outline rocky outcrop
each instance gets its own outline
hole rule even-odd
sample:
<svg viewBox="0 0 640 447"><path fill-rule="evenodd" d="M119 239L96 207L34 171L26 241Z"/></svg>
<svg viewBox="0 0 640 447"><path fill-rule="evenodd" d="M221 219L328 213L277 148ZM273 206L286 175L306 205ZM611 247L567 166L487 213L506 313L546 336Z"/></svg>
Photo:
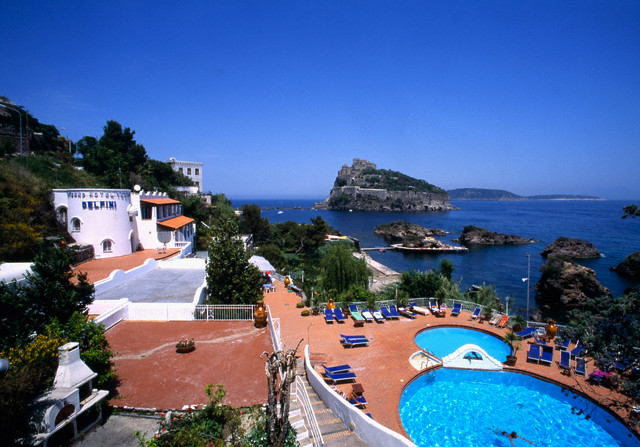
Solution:
<svg viewBox="0 0 640 447"><path fill-rule="evenodd" d="M457 241L464 245L522 245L534 242L536 241L533 239L529 239L518 236L491 232L486 229L474 226L466 226Z"/></svg>
<svg viewBox="0 0 640 447"><path fill-rule="evenodd" d="M592 243L574 238L561 237L546 247L541 254L544 258L551 256L561 256L574 259L583 258L596 258L602 256L599 251Z"/></svg>
<svg viewBox="0 0 640 447"><path fill-rule="evenodd" d="M542 318L553 318L560 322L566 322L568 312L575 309L583 309L587 306L587 302L590 298L603 297L613 298L612 292L603 286L595 277L595 271L563 258L555 257L549 257L546 262L541 268L542 275L536 286L536 294L535 299L542 313Z"/></svg>
<svg viewBox="0 0 640 447"><path fill-rule="evenodd" d="M377 169L376 165L366 160L354 159L351 167L344 165L339 172L328 198L314 205L315 209L349 210L380 212L415 212L446 211L458 208L451 205L448 194L442 189L423 180L413 178L399 172L387 170Z"/></svg>
<svg viewBox="0 0 640 447"><path fill-rule="evenodd" d="M620 264L610 269L621 275L626 278L636 280L640 280L640 251L637 251L627 256Z"/></svg>
<svg viewBox="0 0 640 447"><path fill-rule="evenodd" d="M440 236L448 234L445 230L437 229L429 229L423 226L400 220L397 221L381 225L374 228L374 233L376 236L384 238L384 240L390 243L396 243L405 241L407 239L417 238L424 239L425 237Z"/></svg>

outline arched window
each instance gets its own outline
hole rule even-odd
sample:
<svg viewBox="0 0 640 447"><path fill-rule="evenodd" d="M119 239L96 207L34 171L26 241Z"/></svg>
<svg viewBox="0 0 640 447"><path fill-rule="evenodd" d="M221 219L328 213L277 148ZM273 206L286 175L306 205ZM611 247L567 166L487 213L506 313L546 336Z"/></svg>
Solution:
<svg viewBox="0 0 640 447"><path fill-rule="evenodd" d="M111 240L110 240L107 239L102 242L102 248L104 253L108 253L112 252L112 244L113 244Z"/></svg>
<svg viewBox="0 0 640 447"><path fill-rule="evenodd" d="M67 224L67 208L63 206L60 206L56 211L56 215L58 222L66 226Z"/></svg>
<svg viewBox="0 0 640 447"><path fill-rule="evenodd" d="M72 218L71 221L71 232L80 232L81 230L81 224L80 219L76 218Z"/></svg>

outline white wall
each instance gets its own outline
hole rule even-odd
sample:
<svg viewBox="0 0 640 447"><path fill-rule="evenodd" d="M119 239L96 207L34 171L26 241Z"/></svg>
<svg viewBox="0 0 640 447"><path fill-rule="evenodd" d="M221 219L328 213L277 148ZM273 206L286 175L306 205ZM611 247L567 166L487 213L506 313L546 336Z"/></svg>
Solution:
<svg viewBox="0 0 640 447"><path fill-rule="evenodd" d="M325 404L336 416L340 418L347 427L355 432L362 441L369 446L374 447L416 447L415 444L403 436L385 427L369 417L362 411L353 406L327 385L324 380L315 370L312 366L309 360L309 346L305 346L305 367L308 381L314 390Z"/></svg>
<svg viewBox="0 0 640 447"><path fill-rule="evenodd" d="M93 245L96 259L126 255L132 253L130 237L132 226L129 220L128 209L131 204L130 190L92 189L53 189L54 206L56 210L60 207L67 207L67 229L76 242ZM104 252L102 243L106 238L112 241L112 252ZM75 217L80 220L80 231L72 231L72 221Z"/></svg>

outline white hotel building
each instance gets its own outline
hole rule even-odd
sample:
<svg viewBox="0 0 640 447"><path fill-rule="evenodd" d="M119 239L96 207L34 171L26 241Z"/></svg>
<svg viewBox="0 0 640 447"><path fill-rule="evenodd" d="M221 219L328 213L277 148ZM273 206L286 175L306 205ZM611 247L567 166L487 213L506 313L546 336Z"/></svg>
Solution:
<svg viewBox="0 0 640 447"><path fill-rule="evenodd" d="M164 193L124 190L126 189L101 189L53 189L53 201L58 220L67 226L68 231L77 243L93 245L96 259L127 255L142 249L186 248L189 252L193 251L195 232L195 221L182 215L182 207L179 201L170 198Z"/></svg>

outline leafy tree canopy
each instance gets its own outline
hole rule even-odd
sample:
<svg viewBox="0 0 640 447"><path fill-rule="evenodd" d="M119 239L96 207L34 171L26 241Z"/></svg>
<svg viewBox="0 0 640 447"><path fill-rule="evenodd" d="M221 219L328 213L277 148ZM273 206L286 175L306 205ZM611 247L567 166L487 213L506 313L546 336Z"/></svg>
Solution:
<svg viewBox="0 0 640 447"><path fill-rule="evenodd" d="M254 204L249 205L244 204L242 208L242 216L240 220L240 232L243 234L252 234L254 238L254 242L259 245L271 239L271 230L268 219L261 217L261 210L259 206Z"/></svg>
<svg viewBox="0 0 640 447"><path fill-rule="evenodd" d="M263 282L262 275L258 268L249 262L249 255L244 249L242 241L239 236L237 219L233 218L221 218L217 220L212 228L214 237L208 248L209 260L207 267L208 302L212 304L254 304L262 299L262 286Z"/></svg>
<svg viewBox="0 0 640 447"><path fill-rule="evenodd" d="M27 342L32 333L41 333L52 319L56 319L62 324L66 324L74 312L84 312L93 299L94 289L93 285L87 281L86 275L78 274L76 284L72 280L74 276L70 269L73 256L70 251L51 246L42 249L35 259L31 274L26 275L26 281L19 283L10 283L0 282L0 348L5 349Z"/></svg>
<svg viewBox="0 0 640 447"><path fill-rule="evenodd" d="M368 288L368 279L371 274L364 259L358 259L353 256L353 247L349 244L337 242L330 245L326 253L321 260L321 264L323 271L323 287L327 290L334 290L339 294L346 292L352 285Z"/></svg>

